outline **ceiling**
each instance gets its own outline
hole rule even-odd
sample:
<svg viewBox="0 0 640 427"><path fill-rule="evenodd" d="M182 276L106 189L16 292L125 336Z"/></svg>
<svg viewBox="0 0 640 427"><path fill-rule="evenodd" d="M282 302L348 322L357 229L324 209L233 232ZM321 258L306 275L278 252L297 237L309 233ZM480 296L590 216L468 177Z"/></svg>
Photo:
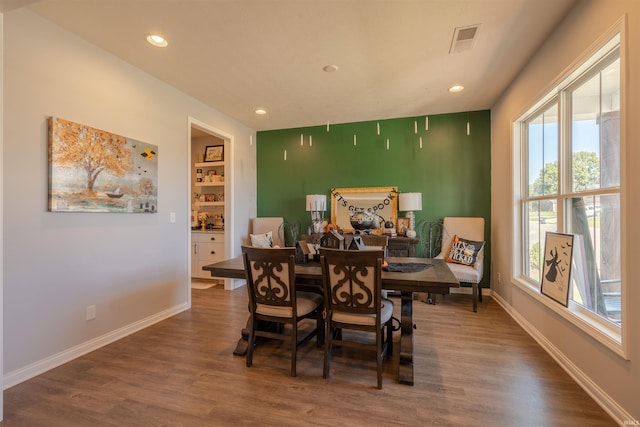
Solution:
<svg viewBox="0 0 640 427"><path fill-rule="evenodd" d="M576 0L38 0L0 0L0 11L25 5L33 11L216 109L256 130L278 129L455 112L489 109L572 6ZM480 24L471 48L461 53L449 53L455 28ZM167 38L170 45L163 49L151 46L145 40L146 34L158 32ZM454 84L465 85L464 92L451 94L447 89ZM337 72L323 72L325 65L337 65ZM268 114L260 116L255 113L256 108L264 108Z"/></svg>

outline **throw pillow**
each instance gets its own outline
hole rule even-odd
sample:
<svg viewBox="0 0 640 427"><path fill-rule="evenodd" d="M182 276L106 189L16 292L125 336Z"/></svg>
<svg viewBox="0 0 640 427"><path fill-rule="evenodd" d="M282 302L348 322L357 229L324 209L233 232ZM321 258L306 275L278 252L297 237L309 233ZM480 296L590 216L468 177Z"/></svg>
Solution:
<svg viewBox="0 0 640 427"><path fill-rule="evenodd" d="M446 259L447 262L456 263L466 265L471 265L475 264L478 254L486 242L473 241L461 238L456 235L453 239L450 251Z"/></svg>
<svg viewBox="0 0 640 427"><path fill-rule="evenodd" d="M250 234L250 237L252 246L256 247L269 248L273 247L272 231L261 234Z"/></svg>

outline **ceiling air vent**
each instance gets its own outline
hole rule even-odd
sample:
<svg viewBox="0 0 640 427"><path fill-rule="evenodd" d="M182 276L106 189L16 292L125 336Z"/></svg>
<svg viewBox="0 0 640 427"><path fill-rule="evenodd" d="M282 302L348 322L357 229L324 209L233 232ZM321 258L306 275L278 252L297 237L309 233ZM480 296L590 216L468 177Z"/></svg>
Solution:
<svg viewBox="0 0 640 427"><path fill-rule="evenodd" d="M472 48L479 30L479 24L470 26L462 27L455 28L449 53L460 53L471 49Z"/></svg>

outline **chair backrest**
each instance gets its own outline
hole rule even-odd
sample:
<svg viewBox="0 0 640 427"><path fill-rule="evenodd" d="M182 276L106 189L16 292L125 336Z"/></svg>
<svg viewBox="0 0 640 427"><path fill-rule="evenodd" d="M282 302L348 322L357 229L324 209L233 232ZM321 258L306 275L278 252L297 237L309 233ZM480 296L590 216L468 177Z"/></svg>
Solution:
<svg viewBox="0 0 640 427"><path fill-rule="evenodd" d="M250 219L251 225L251 230L250 234L262 234L271 231L273 244L274 247L284 247L284 230L283 226L284 220L282 217L260 217Z"/></svg>
<svg viewBox="0 0 640 427"><path fill-rule="evenodd" d="M249 297L250 309L252 313L271 314L279 316L296 317L295 256L295 248L260 248L243 246L242 250ZM266 306L275 306L276 310L269 310Z"/></svg>
<svg viewBox="0 0 640 427"><path fill-rule="evenodd" d="M385 249L388 244L388 236L382 235L361 235L362 240L367 249Z"/></svg>
<svg viewBox="0 0 640 427"><path fill-rule="evenodd" d="M478 241L484 241L484 218L478 217L445 217L443 221L442 242L440 257L444 255L451 247L452 239L456 236L469 240Z"/></svg>
<svg viewBox="0 0 640 427"><path fill-rule="evenodd" d="M380 250L352 251L346 250L320 249L321 262L323 273L323 280L326 308L330 310L358 314L374 314L377 318L377 325L380 326L381 294L381 269L384 252Z"/></svg>

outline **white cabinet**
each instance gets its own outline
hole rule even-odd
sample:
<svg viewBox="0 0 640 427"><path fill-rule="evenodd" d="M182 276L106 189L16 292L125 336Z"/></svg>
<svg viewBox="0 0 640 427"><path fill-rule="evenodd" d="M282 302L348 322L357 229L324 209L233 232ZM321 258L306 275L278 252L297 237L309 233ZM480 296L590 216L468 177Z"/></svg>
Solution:
<svg viewBox="0 0 640 427"><path fill-rule="evenodd" d="M215 231L192 231L192 277L209 279L212 278L210 272L202 270L203 266L217 262L225 259L225 238L224 231L213 230Z"/></svg>

